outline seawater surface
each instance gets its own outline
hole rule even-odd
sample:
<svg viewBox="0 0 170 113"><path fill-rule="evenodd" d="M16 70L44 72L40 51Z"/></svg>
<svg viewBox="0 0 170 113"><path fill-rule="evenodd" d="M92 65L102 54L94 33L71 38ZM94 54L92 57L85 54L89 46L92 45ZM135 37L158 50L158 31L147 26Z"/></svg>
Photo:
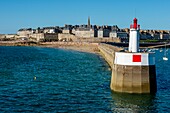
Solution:
<svg viewBox="0 0 170 113"><path fill-rule="evenodd" d="M0 46L0 58L1 56L0 65L0 112L36 112L34 113L41 112L88 112L93 113L100 112L144 112L170 112L170 73L169 69L170 61L162 61L163 51L162 53L158 51L156 53L157 80L158 86L158 90L156 94L147 94L143 95L127 94L113 93L110 89L110 84L111 72L108 65L103 58L98 55L68 50L50 48L34 47L6 47Z"/></svg>

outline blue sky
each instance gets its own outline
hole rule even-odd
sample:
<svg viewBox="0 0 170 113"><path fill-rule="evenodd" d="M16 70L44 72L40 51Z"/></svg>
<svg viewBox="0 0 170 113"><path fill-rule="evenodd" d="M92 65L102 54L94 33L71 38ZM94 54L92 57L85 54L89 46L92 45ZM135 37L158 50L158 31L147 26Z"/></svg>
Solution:
<svg viewBox="0 0 170 113"><path fill-rule="evenodd" d="M170 30L170 13L169 15L170 7L170 0L0 0L0 34L5 33L16 33L18 29L23 28L27 28L31 27L32 28L52 26L64 26L64 24L73 24L71 25L80 24L87 24L87 19L89 15L91 19L91 24L102 25L117 25L121 28L127 28L130 26L131 22L135 16L137 17L140 25L141 25L141 29L157 29Z"/></svg>

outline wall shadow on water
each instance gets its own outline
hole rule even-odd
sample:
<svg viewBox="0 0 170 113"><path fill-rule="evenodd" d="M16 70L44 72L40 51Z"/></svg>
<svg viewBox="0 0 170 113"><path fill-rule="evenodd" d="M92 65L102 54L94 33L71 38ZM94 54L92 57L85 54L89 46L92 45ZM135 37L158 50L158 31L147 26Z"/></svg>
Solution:
<svg viewBox="0 0 170 113"><path fill-rule="evenodd" d="M110 104L111 104L110 108L111 106L111 111L114 112L127 112L134 113L149 112L156 113L158 112L157 110L157 106L155 102L155 94L135 94L119 93L113 92L111 93L112 99L112 100Z"/></svg>

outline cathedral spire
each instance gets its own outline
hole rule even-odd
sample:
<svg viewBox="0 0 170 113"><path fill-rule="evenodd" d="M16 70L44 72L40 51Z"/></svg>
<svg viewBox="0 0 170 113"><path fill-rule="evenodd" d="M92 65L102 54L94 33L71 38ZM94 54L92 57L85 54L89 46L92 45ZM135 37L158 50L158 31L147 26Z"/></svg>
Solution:
<svg viewBox="0 0 170 113"><path fill-rule="evenodd" d="M90 19L90 17L88 17L88 27L91 28Z"/></svg>

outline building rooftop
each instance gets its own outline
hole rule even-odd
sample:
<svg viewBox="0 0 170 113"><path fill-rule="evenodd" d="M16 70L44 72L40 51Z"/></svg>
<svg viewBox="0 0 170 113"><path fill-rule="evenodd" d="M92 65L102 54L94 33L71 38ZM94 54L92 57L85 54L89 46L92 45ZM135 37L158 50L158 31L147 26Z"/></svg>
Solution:
<svg viewBox="0 0 170 113"><path fill-rule="evenodd" d="M31 28L22 28L17 31L31 31L33 29Z"/></svg>

